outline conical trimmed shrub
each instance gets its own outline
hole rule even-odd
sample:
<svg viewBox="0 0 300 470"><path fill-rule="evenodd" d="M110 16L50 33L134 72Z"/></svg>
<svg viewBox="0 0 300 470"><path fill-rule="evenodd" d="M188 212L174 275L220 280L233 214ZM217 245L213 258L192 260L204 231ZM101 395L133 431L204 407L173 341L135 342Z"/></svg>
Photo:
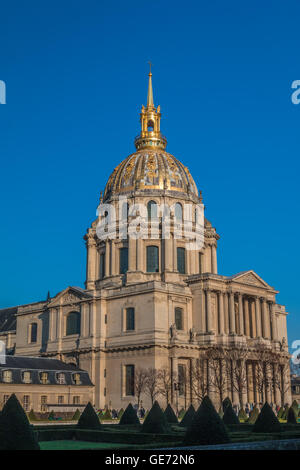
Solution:
<svg viewBox="0 0 300 470"><path fill-rule="evenodd" d="M247 422L249 424L255 424L256 421L260 413L257 407L255 406L250 413L249 418Z"/></svg>
<svg viewBox="0 0 300 470"><path fill-rule="evenodd" d="M37 421L37 418L35 414L33 409L31 409L28 415L28 418L30 422L35 421Z"/></svg>
<svg viewBox="0 0 300 470"><path fill-rule="evenodd" d="M15 394L12 394L5 404L0 415L0 450L39 450L39 445L34 434L33 429L28 420L27 416Z"/></svg>
<svg viewBox="0 0 300 470"><path fill-rule="evenodd" d="M207 445L227 443L231 441L230 440L224 423L216 411L209 397L207 395L203 400L192 421L192 422L188 428L183 442L188 445Z"/></svg>
<svg viewBox="0 0 300 470"><path fill-rule="evenodd" d="M86 405L86 406L79 419L77 425L78 428L83 429L97 430L101 428L101 424L99 419L93 407L90 402Z"/></svg>
<svg viewBox="0 0 300 470"><path fill-rule="evenodd" d="M164 412L165 417L168 423L173 424L178 424L178 420L171 405L169 404L168 404Z"/></svg>
<svg viewBox="0 0 300 470"><path fill-rule="evenodd" d="M196 413L194 406L191 404L185 414L180 423L180 426L184 427L188 427L191 423Z"/></svg>
<svg viewBox="0 0 300 470"><path fill-rule="evenodd" d="M224 424L229 425L234 425L239 424L239 420L233 409L231 405L228 405L225 409L223 419Z"/></svg>
<svg viewBox="0 0 300 470"><path fill-rule="evenodd" d="M297 420L295 412L293 406L291 406L288 411L287 418L287 423L292 424L297 424Z"/></svg>
<svg viewBox="0 0 300 470"><path fill-rule="evenodd" d="M220 406L218 413L221 419L223 419L224 414L223 409L223 408L224 407Z"/></svg>
<svg viewBox="0 0 300 470"><path fill-rule="evenodd" d="M102 415L101 419L104 420L112 420L112 416L111 413L109 409L106 409L104 413Z"/></svg>
<svg viewBox="0 0 300 470"><path fill-rule="evenodd" d="M162 434L170 432L170 426L166 419L164 414L156 400L153 405L143 423L141 432L146 433Z"/></svg>
<svg viewBox="0 0 300 470"><path fill-rule="evenodd" d="M227 397L223 400L222 405L224 414L225 412L225 408L226 410L227 406L232 406L232 403L229 397Z"/></svg>
<svg viewBox="0 0 300 470"><path fill-rule="evenodd" d="M53 410L51 410L50 414L49 412L48 420L53 420L55 418L55 414Z"/></svg>
<svg viewBox="0 0 300 470"><path fill-rule="evenodd" d="M289 409L288 405L285 405L283 413L281 419L283 420L287 420L288 410Z"/></svg>
<svg viewBox="0 0 300 470"><path fill-rule="evenodd" d="M184 417L185 413L186 412L184 408L183 408L179 411L178 418L180 420Z"/></svg>
<svg viewBox="0 0 300 470"><path fill-rule="evenodd" d="M120 420L124 412L124 410L125 409L121 408L118 413L118 419Z"/></svg>
<svg viewBox="0 0 300 470"><path fill-rule="evenodd" d="M262 408L260 413L254 425L254 427L252 431L258 433L272 433L279 432L281 431L281 427L279 422L272 409L268 403L266 402Z"/></svg>
<svg viewBox="0 0 300 470"><path fill-rule="evenodd" d="M284 412L284 408L282 407L281 406L278 412L277 417L278 419L282 419L283 414Z"/></svg>
<svg viewBox="0 0 300 470"><path fill-rule="evenodd" d="M296 400L294 400L291 406L293 409L295 413L296 418L298 415L299 410L298 403Z"/></svg>
<svg viewBox="0 0 300 470"><path fill-rule="evenodd" d="M242 407L239 411L238 416L238 418L240 422L244 422L248 420L248 416L243 408Z"/></svg>
<svg viewBox="0 0 300 470"><path fill-rule="evenodd" d="M79 420L81 414L78 408L77 408L72 418L72 420L77 421Z"/></svg>
<svg viewBox="0 0 300 470"><path fill-rule="evenodd" d="M122 415L120 420L119 425L133 425L140 426L140 422L138 418L137 414L133 407L131 403L130 402Z"/></svg>

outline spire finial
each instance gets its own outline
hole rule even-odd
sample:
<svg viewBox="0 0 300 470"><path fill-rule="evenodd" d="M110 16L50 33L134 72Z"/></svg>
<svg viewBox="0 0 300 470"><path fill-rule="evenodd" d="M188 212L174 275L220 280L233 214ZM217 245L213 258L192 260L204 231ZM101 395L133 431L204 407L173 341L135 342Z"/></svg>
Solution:
<svg viewBox="0 0 300 470"><path fill-rule="evenodd" d="M148 76L149 76L148 90L147 103L147 107L154 107L153 93L152 82L152 77L151 68L153 64L149 61L149 66L150 68Z"/></svg>

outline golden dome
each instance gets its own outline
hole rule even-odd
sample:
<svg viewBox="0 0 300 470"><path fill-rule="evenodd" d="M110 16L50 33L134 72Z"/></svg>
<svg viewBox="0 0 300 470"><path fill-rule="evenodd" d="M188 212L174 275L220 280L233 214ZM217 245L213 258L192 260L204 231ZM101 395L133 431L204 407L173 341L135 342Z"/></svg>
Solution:
<svg viewBox="0 0 300 470"><path fill-rule="evenodd" d="M186 167L172 155L161 149L142 149L130 155L117 166L111 175L105 188L104 195L104 201L112 195L134 190L167 190L191 193L197 196L198 192L196 185L187 167Z"/></svg>

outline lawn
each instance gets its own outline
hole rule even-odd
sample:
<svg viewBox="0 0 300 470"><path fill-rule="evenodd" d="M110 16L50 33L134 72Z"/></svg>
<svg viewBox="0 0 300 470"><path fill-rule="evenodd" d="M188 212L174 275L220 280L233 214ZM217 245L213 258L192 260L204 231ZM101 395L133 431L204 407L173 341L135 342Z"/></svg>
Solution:
<svg viewBox="0 0 300 470"><path fill-rule="evenodd" d="M90 442L83 441L65 440L61 440L57 441L51 441L39 442L41 450L73 450L94 449L115 449L128 448L127 444L106 443Z"/></svg>

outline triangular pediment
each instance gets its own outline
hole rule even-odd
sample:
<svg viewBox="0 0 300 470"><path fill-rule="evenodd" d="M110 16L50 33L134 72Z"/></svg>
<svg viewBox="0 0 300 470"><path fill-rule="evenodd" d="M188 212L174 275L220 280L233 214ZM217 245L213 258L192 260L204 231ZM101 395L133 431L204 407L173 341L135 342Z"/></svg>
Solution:
<svg viewBox="0 0 300 470"><path fill-rule="evenodd" d="M251 270L240 273L239 273L231 277L232 281L233 281L244 284L263 288L271 288L263 279L252 270Z"/></svg>
<svg viewBox="0 0 300 470"><path fill-rule="evenodd" d="M84 299L91 298L91 296L82 289L80 288L70 286L56 295L50 302L47 307L51 307L59 305L62 301L62 304L72 304Z"/></svg>

